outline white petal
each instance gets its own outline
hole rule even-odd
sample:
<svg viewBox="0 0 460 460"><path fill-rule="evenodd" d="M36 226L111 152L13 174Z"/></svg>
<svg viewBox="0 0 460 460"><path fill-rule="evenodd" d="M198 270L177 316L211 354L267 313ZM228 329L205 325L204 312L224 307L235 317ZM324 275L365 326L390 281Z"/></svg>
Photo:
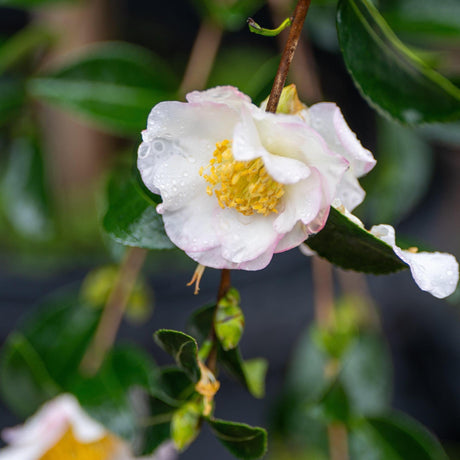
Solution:
<svg viewBox="0 0 460 460"><path fill-rule="evenodd" d="M305 225L301 222L298 222L290 232L286 233L277 245L275 249L275 253L283 252L298 246L306 240L308 236L308 232Z"/></svg>
<svg viewBox="0 0 460 460"><path fill-rule="evenodd" d="M399 258L409 265L414 280L421 289L430 293L437 298L443 298L449 296L455 291L459 277L459 267L455 257L450 254L435 252L434 253L422 252L413 253L409 251L403 250L395 245L395 233L394 228L388 225L373 226L370 232L375 236L392 246L395 253Z"/></svg>
<svg viewBox="0 0 460 460"><path fill-rule="evenodd" d="M351 172L350 170L345 172L337 188L336 197L341 201L348 211L353 211L364 199L366 193L360 185L358 181Z"/></svg>
<svg viewBox="0 0 460 460"><path fill-rule="evenodd" d="M313 170L311 176L304 180L290 186L286 186L286 193L283 199L284 209L276 219L274 223L274 228L278 233L283 234L291 231L297 222L301 221L305 224L308 224L316 218L321 208L322 200L322 191L320 178L316 170Z"/></svg>
<svg viewBox="0 0 460 460"><path fill-rule="evenodd" d="M344 156L350 163L352 172L355 177L360 177L368 172L372 169L376 162L371 152L363 147L356 137L355 133L349 128L339 108L333 103L319 103L312 106L309 110L311 126L325 139L330 149Z"/></svg>
<svg viewBox="0 0 460 460"><path fill-rule="evenodd" d="M257 127L253 118L249 110L241 110L240 119L235 126L232 144L233 155L236 161L249 161L263 156L266 152L262 145Z"/></svg>
<svg viewBox="0 0 460 460"><path fill-rule="evenodd" d="M278 234L273 228L273 222L274 218L271 216L263 216L259 214L255 214L251 216L245 216L233 209L224 209L219 215L217 219L218 230L222 246L222 254L223 258L237 264L239 264L253 260L257 258L275 245L280 238Z"/></svg>
<svg viewBox="0 0 460 460"><path fill-rule="evenodd" d="M168 236L174 244L186 252L191 252L204 251L220 245L220 240L216 228L216 216L221 210L215 197L210 197L204 192L199 196L190 200L186 205L177 210L171 211L164 211L162 215L166 232Z"/></svg>
<svg viewBox="0 0 460 460"><path fill-rule="evenodd" d="M186 98L188 102L193 103L210 102L221 103L238 108L242 105L251 104L251 99L246 95L233 86L219 86L203 91L194 91L187 94Z"/></svg>

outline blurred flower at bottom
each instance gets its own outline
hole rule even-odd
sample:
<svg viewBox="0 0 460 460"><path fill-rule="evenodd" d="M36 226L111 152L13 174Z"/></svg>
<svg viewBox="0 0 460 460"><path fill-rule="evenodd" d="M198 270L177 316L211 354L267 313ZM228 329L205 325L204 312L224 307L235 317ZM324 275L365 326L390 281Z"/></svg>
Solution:
<svg viewBox="0 0 460 460"><path fill-rule="evenodd" d="M121 439L107 430L100 424L88 416L80 406L76 398L69 394L63 394L44 404L38 412L26 421L23 425L2 430L2 437L9 445L0 450L0 460L135 460L128 445ZM153 456L142 458L146 460L175 460L177 456L172 444L167 443L159 447Z"/></svg>

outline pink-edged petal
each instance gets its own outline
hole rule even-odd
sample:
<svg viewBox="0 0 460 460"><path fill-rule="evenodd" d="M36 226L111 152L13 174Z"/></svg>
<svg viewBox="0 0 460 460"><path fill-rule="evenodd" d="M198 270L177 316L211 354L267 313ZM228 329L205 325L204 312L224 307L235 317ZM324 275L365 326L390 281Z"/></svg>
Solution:
<svg viewBox="0 0 460 460"><path fill-rule="evenodd" d="M298 246L308 237L308 232L305 225L301 222L298 222L292 229L290 232L286 233L283 237L278 243L276 247L274 252L278 253L286 251Z"/></svg>
<svg viewBox="0 0 460 460"><path fill-rule="evenodd" d="M274 221L274 228L276 232L283 234L290 232L298 221L308 224L316 218L321 208L322 200L322 194L321 183L319 174L313 169L311 176L304 180L290 186L286 187L286 193L283 199L284 209Z"/></svg>
<svg viewBox="0 0 460 460"><path fill-rule="evenodd" d="M238 264L256 259L274 245L280 237L277 232L273 229L273 217L256 214L249 216L245 216L238 212L232 209L224 209L219 215L217 219L218 230L222 247L222 255L225 259Z"/></svg>
<svg viewBox="0 0 460 460"><path fill-rule="evenodd" d="M341 181L337 187L336 196L343 204L347 210L352 211L360 204L361 204L365 197L365 192L357 180L350 171L346 171Z"/></svg>
<svg viewBox="0 0 460 460"><path fill-rule="evenodd" d="M402 260L409 265L413 277L416 283L421 289L430 293L437 298L444 298L450 295L455 291L459 278L459 267L458 263L453 255L447 253L433 252L435 253L421 252L413 253L409 251L403 250L396 245L395 240L395 231L393 227L389 225L372 226L371 233L392 247L396 255Z"/></svg>
<svg viewBox="0 0 460 460"><path fill-rule="evenodd" d="M186 95L186 100L191 103L213 102L234 106L232 107L238 108L242 105L251 104L251 100L248 96L241 92L236 87L230 86L219 86L203 91L192 91Z"/></svg>
<svg viewBox="0 0 460 460"><path fill-rule="evenodd" d="M239 119L237 111L225 105L208 102L198 104L182 103L173 101L160 103L153 108L149 116L147 129L142 132L144 142L152 145L149 155L153 159L162 155L155 147L156 141L168 142L192 162L204 162L209 161L216 147L216 143L226 139L231 139L233 134L234 126Z"/></svg>
<svg viewBox="0 0 460 460"><path fill-rule="evenodd" d="M188 204L175 211L167 211L162 214L166 233L173 243L187 253L192 252L204 251L220 245L220 241L219 236L216 230L216 215L220 210L215 197L209 197L205 192L194 200L190 200Z"/></svg>
<svg viewBox="0 0 460 460"><path fill-rule="evenodd" d="M374 166L376 162L371 152L363 147L356 137L355 133L349 128L340 110L336 104L332 103L319 103L312 106L309 110L311 126L325 139L330 149L344 156L350 163L351 169L355 177L360 177L370 171Z"/></svg>

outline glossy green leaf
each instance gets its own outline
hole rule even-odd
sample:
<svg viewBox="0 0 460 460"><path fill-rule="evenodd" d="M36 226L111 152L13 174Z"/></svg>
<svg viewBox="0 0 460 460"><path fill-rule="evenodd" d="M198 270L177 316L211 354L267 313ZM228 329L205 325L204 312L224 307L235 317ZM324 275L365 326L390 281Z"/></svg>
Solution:
<svg viewBox="0 0 460 460"><path fill-rule="evenodd" d="M38 241L45 241L50 239L54 232L54 228L50 194L46 181L46 175L42 153L36 141L30 137L17 137L13 142L10 149L8 162L5 168L3 179L1 186L3 209L10 224L18 234L26 238Z"/></svg>
<svg viewBox="0 0 460 460"><path fill-rule="evenodd" d="M126 43L106 43L94 45L78 55L65 65L51 73L34 78L29 82L29 91L36 97L71 111L101 127L108 129L118 134L138 134L146 127L147 116L154 105L163 100L174 99L177 82L173 74L167 70L166 64L146 50Z"/></svg>
<svg viewBox="0 0 460 460"><path fill-rule="evenodd" d="M225 351L220 343L218 343L218 361L225 369L230 374L238 381L255 397L263 397L264 391L264 382L260 380L265 377L266 368L262 363L263 360L252 365L250 360L249 365L244 362L238 347ZM215 305L211 304L203 307L193 313L189 320L187 327L188 331L195 337L200 345L208 338L214 316Z"/></svg>
<svg viewBox="0 0 460 460"><path fill-rule="evenodd" d="M178 331L163 329L161 329L154 334L154 339L157 344L173 357L177 365L191 378L193 382L198 382L201 376L201 372L198 363L198 348L196 340L192 337L184 333Z"/></svg>
<svg viewBox="0 0 460 460"><path fill-rule="evenodd" d="M383 114L401 122L411 124L429 122L457 120L460 116L460 89L432 69L400 42L374 6L369 0L340 0L337 16L338 37L346 65L356 85L368 102Z"/></svg>
<svg viewBox="0 0 460 460"><path fill-rule="evenodd" d="M14 122L24 103L25 99L25 90L23 82L8 78L2 78L0 81L0 126Z"/></svg>
<svg viewBox="0 0 460 460"><path fill-rule="evenodd" d="M327 424L339 422L346 424L349 422L351 415L350 403L349 402L348 397L340 381L335 380L325 392L319 401L314 403L309 409L310 413Z"/></svg>
<svg viewBox="0 0 460 460"><path fill-rule="evenodd" d="M241 423L230 422L217 419L206 419L217 438L235 457L245 459L256 459L262 457L265 453L267 449L267 432L262 428L258 427L254 427Z"/></svg>
<svg viewBox="0 0 460 460"><path fill-rule="evenodd" d="M29 416L35 412L38 407L51 398L59 394L62 391L58 384L54 381L40 356L32 346L24 335L16 332L10 335L3 347L1 355L0 368L0 389L2 398L13 411L19 416L24 418Z"/></svg>
<svg viewBox="0 0 460 460"><path fill-rule="evenodd" d="M102 224L106 233L117 242L127 246L139 247L149 249L170 249L175 247L165 233L162 217L155 211L160 198L152 194L148 195L143 190L129 169L124 171L115 171L110 178L107 187L107 206Z"/></svg>
<svg viewBox="0 0 460 460"><path fill-rule="evenodd" d="M361 183L366 192L366 198L359 208L360 214L374 221L396 224L404 217L417 205L427 192L433 169L433 157L430 147L420 134L411 129L379 118L378 123L378 145L377 150L378 166L372 174L362 179Z"/></svg>
<svg viewBox="0 0 460 460"><path fill-rule="evenodd" d="M449 460L442 447L435 437L419 423L400 413L391 413L390 415L365 419L351 430L349 442L351 460L371 459L382 460Z"/></svg>
<svg viewBox="0 0 460 460"><path fill-rule="evenodd" d="M198 435L200 431L200 421L202 413L202 405L195 401L190 401L179 408L173 415L171 423L171 433L172 439L177 450L182 451L188 447Z"/></svg>
<svg viewBox="0 0 460 460"><path fill-rule="evenodd" d="M308 238L306 244L320 256L341 268L354 270L360 272L376 274L387 274L409 267L396 256L391 247L351 221L337 210L331 207L329 216L326 225L319 233Z"/></svg>
<svg viewBox="0 0 460 460"><path fill-rule="evenodd" d="M195 384L190 379L184 371L175 367L167 367L161 369L158 377L156 381L156 386L152 389L151 394L162 401L174 407L178 407L193 394L195 393Z"/></svg>

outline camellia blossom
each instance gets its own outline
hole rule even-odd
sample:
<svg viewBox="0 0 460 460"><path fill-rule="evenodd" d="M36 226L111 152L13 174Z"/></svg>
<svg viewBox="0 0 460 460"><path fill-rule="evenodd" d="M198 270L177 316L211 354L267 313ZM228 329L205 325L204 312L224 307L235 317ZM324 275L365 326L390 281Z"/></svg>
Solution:
<svg viewBox="0 0 460 460"><path fill-rule="evenodd" d="M295 113L269 113L251 103L250 98L233 87L227 86L188 94L186 103L171 101L159 103L151 111L138 153L138 165L143 181L152 192L161 195L162 203L157 206L158 213L162 215L166 232L172 242L201 265L217 268L256 270L264 268L275 254L297 246L311 234L320 231L326 222L331 202L338 196L350 211L364 199L364 193L357 180L374 166L375 161L371 153L362 146L345 122L339 109L334 103L320 103L308 108L299 102L293 85L285 89L284 98L294 103Z"/></svg>
<svg viewBox="0 0 460 460"><path fill-rule="evenodd" d="M26 421L25 425L2 430L2 438L10 445L0 450L0 460L135 460L126 443L88 416L81 408L76 398L68 394L64 394L46 403L36 414ZM176 460L176 452L171 444L166 444L158 449L154 456L148 458L151 460ZM145 456L143 460L149 460Z"/></svg>

